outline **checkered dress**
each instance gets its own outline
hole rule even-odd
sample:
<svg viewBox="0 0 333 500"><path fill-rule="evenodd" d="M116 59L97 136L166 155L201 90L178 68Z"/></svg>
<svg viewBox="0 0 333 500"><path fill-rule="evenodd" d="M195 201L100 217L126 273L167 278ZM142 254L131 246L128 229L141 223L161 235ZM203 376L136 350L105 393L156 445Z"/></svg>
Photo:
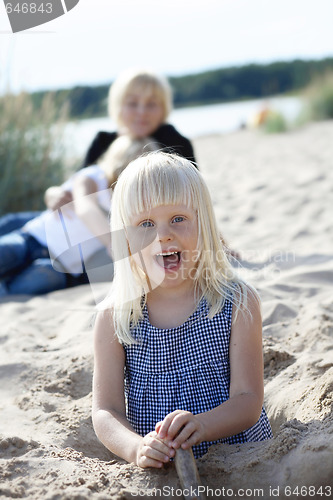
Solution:
<svg viewBox="0 0 333 500"><path fill-rule="evenodd" d="M131 334L140 342L130 346L124 346L126 358L125 365L125 393L127 408L127 417L136 431L143 436L155 429L155 424L176 409L186 410L196 414L208 411L218 406L229 398L230 377L229 346L231 327L232 304L228 299L222 311L211 319L207 318L208 309L206 301L202 298L196 310L181 326L168 329L161 329L150 325L147 307L143 307L143 318ZM266 414L263 407L258 423L245 431L233 436L213 442L203 442L192 448L196 459L207 452L210 445L220 442L230 444L264 440L272 437L272 431Z"/></svg>

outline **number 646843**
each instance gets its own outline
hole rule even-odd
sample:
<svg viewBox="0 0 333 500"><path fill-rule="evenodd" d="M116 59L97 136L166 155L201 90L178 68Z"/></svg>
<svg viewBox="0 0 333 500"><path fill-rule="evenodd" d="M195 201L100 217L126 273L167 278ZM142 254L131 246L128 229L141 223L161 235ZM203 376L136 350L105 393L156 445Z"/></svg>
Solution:
<svg viewBox="0 0 333 500"><path fill-rule="evenodd" d="M40 13L52 13L52 3L43 3L45 2L37 3L21 3L23 4L18 3L14 4L14 3L7 2L5 5L7 14L10 14L15 12L24 14L27 13L33 14Z"/></svg>

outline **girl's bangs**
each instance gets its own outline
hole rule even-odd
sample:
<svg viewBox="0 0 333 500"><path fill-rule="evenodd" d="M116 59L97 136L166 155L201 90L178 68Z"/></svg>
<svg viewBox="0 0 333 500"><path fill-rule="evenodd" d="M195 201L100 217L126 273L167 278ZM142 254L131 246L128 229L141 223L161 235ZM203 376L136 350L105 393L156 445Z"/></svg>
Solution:
<svg viewBox="0 0 333 500"><path fill-rule="evenodd" d="M190 181L184 174L182 169L170 165L170 169L160 168L147 168L128 187L127 199L128 201L126 209L128 219L127 223L134 216L142 212L149 212L151 208L163 205L185 205L194 209L197 208L195 202L196 198Z"/></svg>

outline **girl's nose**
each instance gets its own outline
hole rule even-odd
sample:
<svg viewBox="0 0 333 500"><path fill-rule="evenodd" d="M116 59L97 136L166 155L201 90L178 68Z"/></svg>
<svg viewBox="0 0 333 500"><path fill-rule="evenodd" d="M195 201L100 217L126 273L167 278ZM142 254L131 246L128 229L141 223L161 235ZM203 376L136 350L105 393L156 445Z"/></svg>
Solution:
<svg viewBox="0 0 333 500"><path fill-rule="evenodd" d="M161 226L158 228L157 229L157 234L158 240L162 242L165 241L171 241L172 239L172 233L168 225L164 225L166 226Z"/></svg>

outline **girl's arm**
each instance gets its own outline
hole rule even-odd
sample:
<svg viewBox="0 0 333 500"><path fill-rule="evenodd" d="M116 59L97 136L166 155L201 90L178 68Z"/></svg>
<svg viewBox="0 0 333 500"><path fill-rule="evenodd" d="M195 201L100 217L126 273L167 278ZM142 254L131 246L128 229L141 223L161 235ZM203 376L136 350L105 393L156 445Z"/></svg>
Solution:
<svg viewBox="0 0 333 500"><path fill-rule="evenodd" d="M175 448L188 448L203 441L213 441L234 435L251 427L258 421L263 403L263 366L262 343L262 327L260 307L256 298L249 291L248 306L252 319L248 314L240 312L232 326L229 351L230 361L230 398L219 406L207 412L196 415L191 413L178 410L168 415L156 428L159 437ZM176 435L184 425L178 436Z"/></svg>
<svg viewBox="0 0 333 500"><path fill-rule="evenodd" d="M125 357L124 350L115 336L112 318L109 310L97 313L94 337L94 353L93 402L92 415L94 428L97 436L104 445L112 452L124 459L142 467L162 467L164 463L169 461L170 457L174 455L174 451L157 438L155 431L143 437L137 434L127 419L126 415L124 391L124 367Z"/></svg>
<svg viewBox="0 0 333 500"><path fill-rule="evenodd" d="M111 243L110 230L108 218L104 211L100 207L98 203L98 189L96 183L89 177L83 175L79 175L74 179L73 192L73 203L74 209L77 215L94 235L95 235L109 251Z"/></svg>

